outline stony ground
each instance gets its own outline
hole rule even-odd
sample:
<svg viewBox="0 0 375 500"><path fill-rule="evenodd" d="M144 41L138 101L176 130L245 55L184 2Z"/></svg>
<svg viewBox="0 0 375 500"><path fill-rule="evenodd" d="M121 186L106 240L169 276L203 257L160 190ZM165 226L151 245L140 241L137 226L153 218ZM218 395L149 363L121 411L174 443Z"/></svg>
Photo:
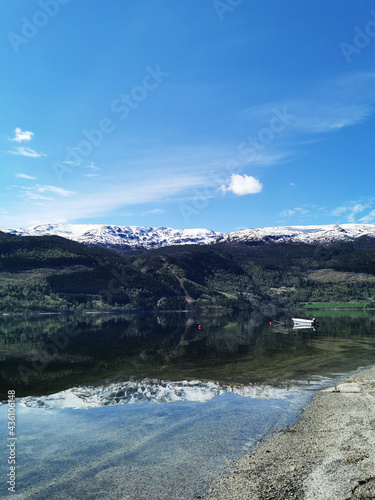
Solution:
<svg viewBox="0 0 375 500"><path fill-rule="evenodd" d="M355 374L338 385L339 392L335 392L332 388L319 392L305 412L300 422L294 426L278 432L269 439L261 442L255 450L232 464L227 474L220 477L213 482L204 500L285 500L289 499L318 500L338 500L375 499L375 368Z"/></svg>

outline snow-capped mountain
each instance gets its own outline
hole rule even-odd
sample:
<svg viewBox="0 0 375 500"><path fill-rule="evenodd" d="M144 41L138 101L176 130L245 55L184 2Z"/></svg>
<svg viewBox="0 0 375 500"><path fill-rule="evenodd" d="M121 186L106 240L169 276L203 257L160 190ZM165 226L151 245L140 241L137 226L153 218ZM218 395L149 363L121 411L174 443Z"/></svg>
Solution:
<svg viewBox="0 0 375 500"><path fill-rule="evenodd" d="M319 244L323 245L338 242L352 241L363 236L375 238L375 225L369 224L353 224L310 226L300 226L270 227L238 230L227 234L212 231L208 229L176 229L165 227L123 226L91 224L46 224L24 229L12 229L0 227L0 231L21 236L57 235L71 240L89 245L117 248L143 248L148 249L174 245L197 244L205 245L219 242L233 244L243 243L247 244L272 243L292 243Z"/></svg>
<svg viewBox="0 0 375 500"><path fill-rule="evenodd" d="M229 233L226 238L226 242L239 243L274 242L276 243L285 242L292 242L310 244L329 244L335 242L352 241L360 237L366 236L375 238L375 224L342 224L340 225L302 226L270 227L251 229L245 229Z"/></svg>
<svg viewBox="0 0 375 500"><path fill-rule="evenodd" d="M46 224L24 229L10 229L0 228L0 231L6 232L21 236L32 236L55 235L88 245L99 246L122 247L129 246L133 248L157 248L165 246L191 244L207 244L214 243L226 235L206 229L175 229L167 227L121 226L93 224Z"/></svg>

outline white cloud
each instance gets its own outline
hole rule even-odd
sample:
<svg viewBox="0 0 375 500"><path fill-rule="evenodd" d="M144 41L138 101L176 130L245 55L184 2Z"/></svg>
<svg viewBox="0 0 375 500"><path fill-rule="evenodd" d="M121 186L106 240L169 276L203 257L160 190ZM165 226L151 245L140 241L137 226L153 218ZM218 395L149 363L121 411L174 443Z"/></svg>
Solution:
<svg viewBox="0 0 375 500"><path fill-rule="evenodd" d="M14 132L15 134L14 138L10 139L10 141L20 142L29 141L31 140L34 133L30 131L22 131L21 128L16 128Z"/></svg>
<svg viewBox="0 0 375 500"><path fill-rule="evenodd" d="M85 174L84 177L91 178L96 177L99 175L97 174L91 173L93 174Z"/></svg>
<svg viewBox="0 0 375 500"><path fill-rule="evenodd" d="M35 180L38 178L31 176L30 176L26 174L18 173L20 174L16 174L15 177L20 178L31 180Z"/></svg>
<svg viewBox="0 0 375 500"><path fill-rule="evenodd" d="M239 196L250 194L255 194L261 192L263 187L259 181L253 177L245 174L242 175L238 174L232 174L229 186L222 185L219 189L220 189L224 195L228 190Z"/></svg>
<svg viewBox="0 0 375 500"><path fill-rule="evenodd" d="M7 152L10 154L20 156L37 158L39 157L46 156L48 156L42 153L39 153L29 148L23 147L24 146L20 146L13 149Z"/></svg>

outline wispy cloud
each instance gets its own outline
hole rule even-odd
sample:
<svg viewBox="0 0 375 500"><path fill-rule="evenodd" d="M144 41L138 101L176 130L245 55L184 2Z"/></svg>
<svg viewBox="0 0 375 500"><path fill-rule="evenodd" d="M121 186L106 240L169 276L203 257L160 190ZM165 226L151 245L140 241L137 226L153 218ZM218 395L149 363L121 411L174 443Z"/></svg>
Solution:
<svg viewBox="0 0 375 500"><path fill-rule="evenodd" d="M99 171L102 170L98 167L92 162L89 162L84 165L85 168L90 169L95 171Z"/></svg>
<svg viewBox="0 0 375 500"><path fill-rule="evenodd" d="M337 78L323 81L314 87L306 88L303 95L278 102L267 103L249 108L240 113L252 122L264 123L269 117L271 110L276 107L286 109L293 118L285 131L288 134L302 133L307 134L320 134L335 131L364 122L369 117L375 113L375 72L347 74Z"/></svg>
<svg viewBox="0 0 375 500"><path fill-rule="evenodd" d="M181 197L191 189L204 186L208 177L183 175L176 175L167 177L151 178L147 181L126 183L119 183L114 187L103 187L96 192L84 193L77 193L69 192L70 196L65 196L60 192L60 196L50 199L45 193L56 193L56 189L50 189L52 186L37 186L31 190L29 188L21 191L20 186L18 188L23 197L28 204L27 208L21 204L16 211L3 217L2 226L19 227L50 222L73 222L78 219L102 216L125 207L145 203L173 200L177 197ZM48 199L39 199L43 196ZM35 203L30 204L30 200Z"/></svg>
<svg viewBox="0 0 375 500"><path fill-rule="evenodd" d="M101 172L101 168L97 167L94 162L90 162L85 160L75 160L73 161L65 161L57 162L63 165L67 165L68 167L68 172L70 168L71 169L82 168L87 169L91 171L91 173L83 174L83 177L89 178L98 177L100 170Z"/></svg>
<svg viewBox="0 0 375 500"><path fill-rule="evenodd" d="M236 118L242 118L253 132L242 151L258 151L249 160L248 168L260 165L280 165L305 155L307 150L313 143L329 139L333 133L337 133L345 128L363 123L371 116L375 114L375 71L359 73L351 73L317 83L311 83L294 96L280 101L274 101L251 107L238 113ZM298 215L307 215L298 210L292 209L281 212L280 216L286 218ZM347 220L353 221L356 217L356 211L346 213ZM228 187L224 186L221 191L225 192L232 187L237 191L237 184ZM282 133L275 133L280 129ZM294 187L294 182L289 184Z"/></svg>
<svg viewBox="0 0 375 500"><path fill-rule="evenodd" d="M288 219L301 220L305 220L306 218L319 219L319 221L325 220L325 223L331 223L340 224L345 223L360 224L375 223L375 209L373 208L375 204L375 198L366 198L359 200L353 200L345 202L338 206L332 209L332 208L314 205L303 205L299 207L295 207L290 209L285 209L278 214L281 219L277 222L282 223L287 223Z"/></svg>
<svg viewBox="0 0 375 500"><path fill-rule="evenodd" d="M54 201L54 198L48 197L41 195L36 192L28 191L27 190L24 196L26 200L30 200L32 201L37 200L50 201Z"/></svg>
<svg viewBox="0 0 375 500"><path fill-rule="evenodd" d="M8 151L9 154L14 155L26 157L38 158L40 157L47 156L47 155L43 153L39 153L35 151L30 148L22 147L24 146L20 146L18 147L11 149L13 150Z"/></svg>
<svg viewBox="0 0 375 500"><path fill-rule="evenodd" d="M359 222L366 224L371 223L375 223L375 209L373 210L372 210L365 216L359 219Z"/></svg>
<svg viewBox="0 0 375 500"><path fill-rule="evenodd" d="M236 183L231 181L232 172L247 168L252 164L247 157L238 153L236 142L219 147L211 146L177 148L173 150L160 150L147 157L128 158L106 170L102 184L88 182L81 185L79 195L71 187L66 197L62 188L37 185L28 190L33 194L25 194L25 186L14 187L28 204L26 209L22 202L9 223L15 224L17 219L27 218L30 224L36 221L54 221L58 220L73 221L78 219L101 216L112 211L117 211L133 205L145 203L171 202L178 203L194 200L208 189L209 195L214 197L219 195L219 186L223 184L238 194L240 188ZM280 161L281 155L276 156L269 152L260 152L256 163L264 165ZM101 171L93 162L86 162L81 165L83 175L92 177ZM259 185L249 187L249 179L242 189L259 191ZM148 215L156 215L161 213L159 208L154 211L149 211ZM40 199L41 195L49 199ZM66 191L70 188L64 186ZM42 204L37 205L36 200ZM112 173L116 170L116 176Z"/></svg>
<svg viewBox="0 0 375 500"><path fill-rule="evenodd" d="M47 186L40 185L32 186L9 186L9 188L16 189L18 190L20 195L24 200L29 201L55 201L57 198L50 196L53 195L65 198L77 194L76 192L66 190L60 187L52 186L47 185ZM49 196L44 195L49 193Z"/></svg>
<svg viewBox="0 0 375 500"><path fill-rule="evenodd" d="M281 217L285 219L288 218L299 215L307 215L309 214L309 210L303 207L296 207L292 209L287 209L280 212L279 215Z"/></svg>
<svg viewBox="0 0 375 500"><path fill-rule="evenodd" d="M96 163L83 160L73 160L71 161L61 161L62 164L67 165L71 167L81 167L89 169L96 171L100 171L101 169L94 164Z"/></svg>
<svg viewBox="0 0 375 500"><path fill-rule="evenodd" d="M143 215L147 215L145 216L152 215L159 215L165 213L165 210L157 208L155 208L155 209L143 212L142 216Z"/></svg>
<svg viewBox="0 0 375 500"><path fill-rule="evenodd" d="M322 103L315 101L300 101L291 103L290 108L295 110L295 113L300 116L295 120L294 128L301 132L314 134L337 131L346 127L355 125L363 122L374 113L373 103L358 103L354 104L346 102L347 103L338 102Z"/></svg>
<svg viewBox="0 0 375 500"><path fill-rule="evenodd" d="M67 197L78 193L75 192L66 190L60 187L50 186L37 186L36 190L41 193L45 192L49 192L62 196Z"/></svg>
<svg viewBox="0 0 375 500"><path fill-rule="evenodd" d="M375 210L371 210L375 202L375 198L369 198L371 199L356 201L348 201L332 210L331 214L334 216L339 217L349 223L369 223L373 221L375 217ZM371 211L366 214L364 213L369 210Z"/></svg>
<svg viewBox="0 0 375 500"><path fill-rule="evenodd" d="M30 176L26 174L20 173L19 173L15 175L15 177L25 179L31 180L35 180L38 178L36 177Z"/></svg>
<svg viewBox="0 0 375 500"><path fill-rule="evenodd" d="M16 128L14 131L14 137L8 140L18 142L22 142L26 141L27 142L31 140L34 134L33 132L29 131L22 131L21 128Z"/></svg>

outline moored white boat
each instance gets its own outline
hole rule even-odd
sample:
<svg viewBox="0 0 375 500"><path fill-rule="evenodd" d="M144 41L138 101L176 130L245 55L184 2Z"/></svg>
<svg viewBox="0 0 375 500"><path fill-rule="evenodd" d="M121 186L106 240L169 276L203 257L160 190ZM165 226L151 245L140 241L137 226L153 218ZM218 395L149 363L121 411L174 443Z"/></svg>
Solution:
<svg viewBox="0 0 375 500"><path fill-rule="evenodd" d="M296 318L292 318L293 322L296 324L305 324L311 326L314 324L315 320L315 318L311 319L313 320L308 319Z"/></svg>
<svg viewBox="0 0 375 500"><path fill-rule="evenodd" d="M308 319L298 318L292 318L293 322L294 322L293 329L313 328L315 330L318 326L319 328L319 322L314 317L312 320Z"/></svg>

